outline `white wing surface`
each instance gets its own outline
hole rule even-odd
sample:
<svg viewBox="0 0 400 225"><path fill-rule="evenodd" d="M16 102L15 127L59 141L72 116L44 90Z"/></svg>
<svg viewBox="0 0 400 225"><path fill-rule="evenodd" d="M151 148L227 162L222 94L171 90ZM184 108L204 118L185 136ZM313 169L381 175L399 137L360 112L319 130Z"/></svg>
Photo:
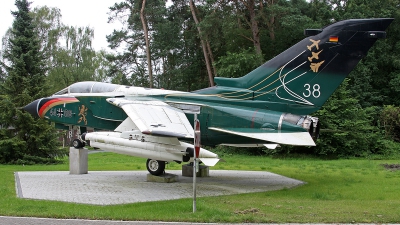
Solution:
<svg viewBox="0 0 400 225"><path fill-rule="evenodd" d="M112 104L122 108L140 131L145 134L176 137L181 138L193 138L193 128L188 120L182 110L174 108L163 102L156 100L150 100L146 101L138 100L131 100L124 98L108 98L107 101Z"/></svg>
<svg viewBox="0 0 400 225"><path fill-rule="evenodd" d="M263 131L259 132L254 132L254 129L238 128L223 128L211 127L208 129L221 132L233 134L246 137L267 141L273 143L279 144L283 144L299 146L316 146L314 141L308 132L281 132L283 133ZM271 145L265 147L271 148L275 148L276 146Z"/></svg>

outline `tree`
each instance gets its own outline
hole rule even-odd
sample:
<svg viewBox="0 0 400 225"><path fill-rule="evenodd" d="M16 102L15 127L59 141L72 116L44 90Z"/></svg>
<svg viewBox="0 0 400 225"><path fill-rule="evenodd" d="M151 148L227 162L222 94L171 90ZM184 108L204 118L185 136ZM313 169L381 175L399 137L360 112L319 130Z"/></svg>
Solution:
<svg viewBox="0 0 400 225"><path fill-rule="evenodd" d="M367 55L350 75L352 88L352 92L356 95L363 107L373 106L394 105L400 105L400 48L398 41L400 34L400 14L399 1L386 0L380 1L371 1L353 0L348 2L347 6L343 13L342 18L348 18L354 15L358 15L362 17L389 18L395 18L387 31L387 38L379 40L376 42Z"/></svg>
<svg viewBox="0 0 400 225"><path fill-rule="evenodd" d="M250 26L251 28L254 46L257 54L262 55L261 49L260 36L259 38L260 33L259 28L258 21L256 18L256 8L257 3L253 0L241 0L241 1L246 7L248 11L250 19ZM272 27L274 22L274 18L267 23L268 25ZM271 39L274 40L273 30L271 30L270 35L271 35ZM261 0L260 6L262 9L263 5ZM273 3L273 0L268 3Z"/></svg>
<svg viewBox="0 0 400 225"><path fill-rule="evenodd" d="M65 44L56 47L52 53L51 57L48 61L49 67L48 76L49 82L53 84L52 89L53 93L67 86L80 81L105 81L105 72L103 71L106 63L105 54L104 52L97 52L93 50L91 45L94 34L94 30L88 27L71 27L63 26L62 31L61 38L65 40Z"/></svg>
<svg viewBox="0 0 400 225"><path fill-rule="evenodd" d="M322 130L316 146L313 151L318 154L337 155L342 157L347 156L366 156L380 151L384 147L377 144L384 139L384 138L380 131L374 124L374 118L379 110L375 108L362 108L357 99L351 96L351 93L348 89L348 78L342 84L315 115L320 119Z"/></svg>
<svg viewBox="0 0 400 225"><path fill-rule="evenodd" d="M382 126L385 131L385 135L389 138L394 140L395 141L400 142L400 107L396 107L391 105L387 105L389 106L384 106L383 110L381 111L380 118L380 122L381 128Z"/></svg>
<svg viewBox="0 0 400 225"><path fill-rule="evenodd" d="M173 1L173 5L167 9L163 0L146 0L146 5L144 14L148 25L148 30L151 52L151 57L153 76L153 86L158 87L187 91L203 88L209 86L209 79L207 79L207 72L201 47L198 32L189 7L187 0L179 0ZM107 37L110 47L116 52L107 56L110 62L110 75L113 80L117 80L131 85L144 86L150 86L149 81L148 64L143 33L143 27L140 18L140 11L143 1L139 0L125 0L110 7L110 22L121 20L124 25L123 29L114 32Z"/></svg>
<svg viewBox="0 0 400 225"><path fill-rule="evenodd" d="M119 48L116 54L107 56L111 63L112 61L111 76L118 76L123 73L127 78L132 80L131 84L136 85L153 87L153 73L154 67L152 63L155 59L151 52L152 44L152 38L154 31L158 24L164 20L163 15L165 15L165 1L159 0L126 0L119 3L115 3L110 9L110 13L109 22L113 22L122 18L124 24L127 24L119 31L114 30L113 34L107 36L110 48L115 49ZM145 50L142 46L146 46Z"/></svg>
<svg viewBox="0 0 400 225"><path fill-rule="evenodd" d="M140 17L143 29L143 33L145 41L146 47L146 51L147 65L149 76L149 83L151 89L153 85L153 77L151 57L150 43L149 38L148 30L148 26L146 18L145 11L146 0L142 0L142 5L140 11Z"/></svg>
<svg viewBox="0 0 400 225"><path fill-rule="evenodd" d="M9 38L8 45L4 51L3 56L5 60L1 67L5 68L6 76L5 80L0 89L1 94L0 105L1 110L0 115L0 119L2 122L2 129L0 129L0 163L13 163L54 162L56 158L60 153L57 149L56 133L54 129L42 119L35 119L28 113L18 108L26 105L36 99L47 96L48 92L48 88L46 84L46 76L45 59L43 54L40 50L41 45L30 13L30 3L26 0L16 0L15 4L18 10L11 13L15 17Z"/></svg>
<svg viewBox="0 0 400 225"><path fill-rule="evenodd" d="M154 27L154 33L153 51L153 56L157 61L158 67L162 68L157 76L159 83L158 87L186 91L192 91L210 86L205 60L197 28L187 0L177 0L167 11L161 23L157 23ZM203 10L197 8L200 12Z"/></svg>
<svg viewBox="0 0 400 225"><path fill-rule="evenodd" d="M44 53L46 65L46 73L50 88L50 93L53 93L75 82L90 80L97 81L104 81L106 78L106 71L108 68L108 63L105 57L105 51L96 52L92 47L92 41L94 37L94 30L89 27L80 27L68 26L62 23L62 17L60 9L44 6L35 8L31 14L33 18L33 22L35 26L35 31L38 33L40 42L40 50Z"/></svg>
<svg viewBox="0 0 400 225"><path fill-rule="evenodd" d="M62 17L60 9L56 8L50 8L46 6L40 7L35 7L31 14L33 18L33 22L35 26L35 29L38 34L41 46L41 50L44 54L48 62L51 62L55 52L59 46L59 40L63 37L64 26L61 21ZM54 65L48 64L47 66L51 68Z"/></svg>
<svg viewBox="0 0 400 225"><path fill-rule="evenodd" d="M217 70L220 77L237 78L242 76L248 73L253 70L259 66L259 62L262 60L260 55L255 53L254 49L249 49L239 53L232 53L228 52L226 56L221 57L216 63Z"/></svg>
<svg viewBox="0 0 400 225"><path fill-rule="evenodd" d="M190 0L189 3L191 12L199 33L199 36L202 47L204 58L206 63L207 73L209 78L210 86L214 86L214 82L213 75L211 70L211 66L210 62L209 55L211 55L211 50L208 48L207 50L207 44L203 37L202 36L201 28L198 26L199 22L196 15L196 8L193 2L193 0Z"/></svg>

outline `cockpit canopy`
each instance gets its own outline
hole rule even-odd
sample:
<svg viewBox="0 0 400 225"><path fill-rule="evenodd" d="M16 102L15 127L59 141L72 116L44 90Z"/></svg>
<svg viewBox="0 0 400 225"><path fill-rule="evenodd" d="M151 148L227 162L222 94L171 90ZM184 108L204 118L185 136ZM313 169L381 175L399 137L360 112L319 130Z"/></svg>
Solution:
<svg viewBox="0 0 400 225"><path fill-rule="evenodd" d="M121 85L106 83L90 81L84 81L86 82L81 82L75 83L55 93L54 95L62 95L72 93L95 93L112 92L116 90L118 88L124 86L122 85Z"/></svg>

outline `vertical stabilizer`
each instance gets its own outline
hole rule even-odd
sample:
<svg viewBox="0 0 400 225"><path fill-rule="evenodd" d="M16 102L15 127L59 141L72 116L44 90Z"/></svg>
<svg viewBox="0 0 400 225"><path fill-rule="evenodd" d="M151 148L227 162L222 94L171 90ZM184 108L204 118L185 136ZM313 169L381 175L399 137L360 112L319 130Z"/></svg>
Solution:
<svg viewBox="0 0 400 225"><path fill-rule="evenodd" d="M235 92L235 91L220 93L223 96L229 98L248 99L275 102L280 102L286 104L298 104L310 106L314 111L320 108L357 64L367 53L377 39L386 37L385 31L393 19L381 18L383 19L357 19L341 21L328 26L319 30L306 30L305 34L314 35L307 37L290 48L243 77L237 78L226 78L216 77L215 82L220 87L228 87L234 90L243 90Z"/></svg>

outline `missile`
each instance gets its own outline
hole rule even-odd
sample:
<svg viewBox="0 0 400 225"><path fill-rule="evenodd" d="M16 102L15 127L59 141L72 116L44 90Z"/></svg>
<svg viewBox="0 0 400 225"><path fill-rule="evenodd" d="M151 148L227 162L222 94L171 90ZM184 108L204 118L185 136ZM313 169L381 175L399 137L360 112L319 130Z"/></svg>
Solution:
<svg viewBox="0 0 400 225"><path fill-rule="evenodd" d="M90 146L116 153L164 161L188 162L193 161L193 156L194 146L191 144L179 141L176 137L168 137L147 135L142 133L139 131L126 131L122 132L96 132L86 133L82 135L82 139L87 142ZM218 155L201 147L199 158L206 166L214 166L219 160Z"/></svg>

